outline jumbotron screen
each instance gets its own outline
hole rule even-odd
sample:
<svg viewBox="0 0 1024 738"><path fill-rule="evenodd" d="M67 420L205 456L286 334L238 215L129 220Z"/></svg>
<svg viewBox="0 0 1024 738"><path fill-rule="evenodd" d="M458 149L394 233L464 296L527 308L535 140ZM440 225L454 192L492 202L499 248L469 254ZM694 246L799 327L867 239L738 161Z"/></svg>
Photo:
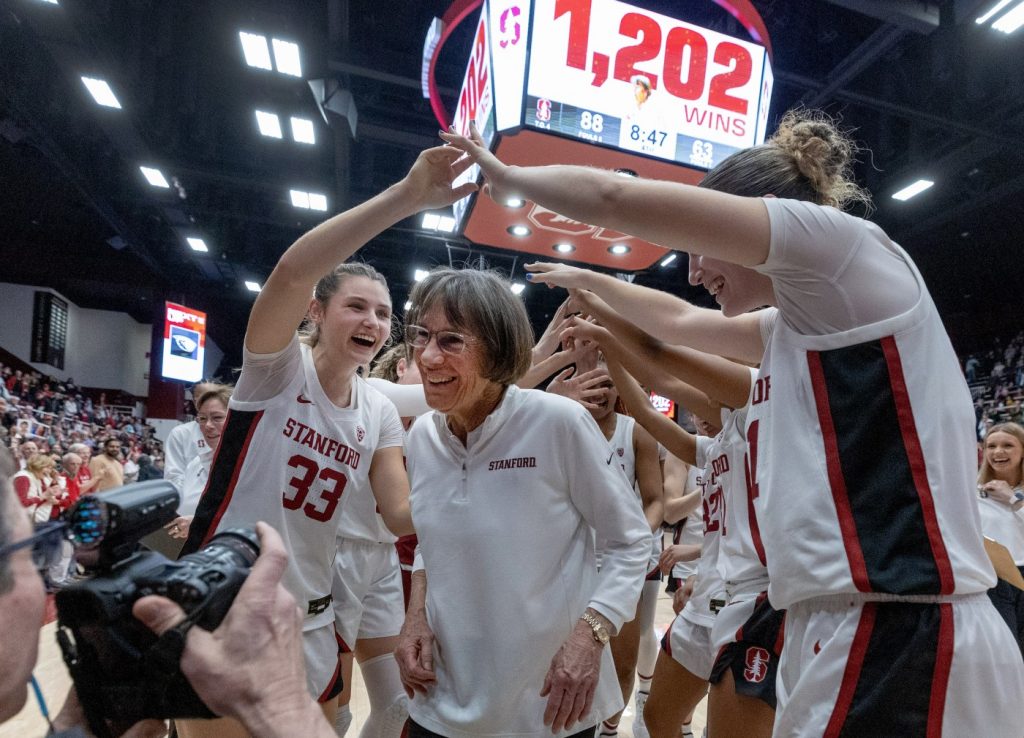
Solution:
<svg viewBox="0 0 1024 738"><path fill-rule="evenodd" d="M206 313L173 303L167 302L165 306L161 375L166 379L190 382L196 382L202 379L203 375L207 318Z"/></svg>
<svg viewBox="0 0 1024 738"><path fill-rule="evenodd" d="M527 90L523 124L599 144L709 170L735 151L763 142L773 78L766 50L762 46L613 0L536 0L533 10Z"/></svg>

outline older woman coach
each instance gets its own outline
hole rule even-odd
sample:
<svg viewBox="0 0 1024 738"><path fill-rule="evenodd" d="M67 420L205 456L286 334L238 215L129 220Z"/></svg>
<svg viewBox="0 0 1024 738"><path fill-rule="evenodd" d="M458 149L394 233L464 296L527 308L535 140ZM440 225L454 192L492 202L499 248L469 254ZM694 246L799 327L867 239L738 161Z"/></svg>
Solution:
<svg viewBox="0 0 1024 738"><path fill-rule="evenodd" d="M410 706L410 736L592 736L597 724L623 707L607 639L633 617L650 548L650 529L637 506L617 459L609 459L609 447L595 422L582 406L565 398L513 386L530 365L532 334L524 307L505 281L487 271L437 269L414 287L405 333L423 378L427 402L434 410L414 425L407 446L412 513L420 544L409 609L396 655L407 691L414 697ZM599 573L594 558L594 533L608 541Z"/></svg>

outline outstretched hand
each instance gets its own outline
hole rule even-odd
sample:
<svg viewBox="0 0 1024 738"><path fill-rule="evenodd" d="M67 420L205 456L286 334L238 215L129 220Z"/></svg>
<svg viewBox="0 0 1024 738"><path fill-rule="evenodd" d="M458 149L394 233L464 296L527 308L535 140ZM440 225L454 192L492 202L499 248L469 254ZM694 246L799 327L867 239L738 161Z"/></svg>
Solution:
<svg viewBox="0 0 1024 738"><path fill-rule="evenodd" d="M467 166L478 164L485 177L484 192L495 201L503 202L515 194L512 190L508 178L510 167L502 162L487 148L475 123L471 121L469 138L458 134L453 126L447 131L439 131L440 137L455 151L460 155L465 154L464 161L468 162Z"/></svg>
<svg viewBox="0 0 1024 738"><path fill-rule="evenodd" d="M422 151L401 183L416 206L416 211L446 207L478 190L476 183L468 182L453 188L453 181L474 163L468 158L462 156L462 152L450 146L439 146Z"/></svg>
<svg viewBox="0 0 1024 738"><path fill-rule="evenodd" d="M530 282L544 284L551 288L555 287L585 289L591 289L590 280L597 273L587 270L560 263L537 262L525 265L525 269L528 273L525 278Z"/></svg>

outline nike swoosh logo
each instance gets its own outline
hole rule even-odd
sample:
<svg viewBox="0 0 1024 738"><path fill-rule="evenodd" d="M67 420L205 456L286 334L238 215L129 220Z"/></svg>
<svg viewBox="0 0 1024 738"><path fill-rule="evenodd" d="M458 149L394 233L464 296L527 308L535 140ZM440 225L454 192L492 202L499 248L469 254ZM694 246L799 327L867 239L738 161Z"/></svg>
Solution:
<svg viewBox="0 0 1024 738"><path fill-rule="evenodd" d="M297 401L302 404L313 404L311 400L306 399L302 394L298 394Z"/></svg>
<svg viewBox="0 0 1024 738"><path fill-rule="evenodd" d="M609 457L610 458L606 461L607 465L611 465L615 454L614 450Z"/></svg>

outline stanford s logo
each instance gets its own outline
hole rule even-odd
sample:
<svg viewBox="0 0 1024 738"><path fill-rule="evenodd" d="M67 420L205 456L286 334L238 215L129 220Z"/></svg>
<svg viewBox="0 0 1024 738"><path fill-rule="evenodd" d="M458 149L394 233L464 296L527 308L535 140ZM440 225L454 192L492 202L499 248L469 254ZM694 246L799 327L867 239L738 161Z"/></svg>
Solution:
<svg viewBox="0 0 1024 738"><path fill-rule="evenodd" d="M361 442L364 440L366 433L363 427L357 425L356 430L357 442Z"/></svg>
<svg viewBox="0 0 1024 738"><path fill-rule="evenodd" d="M617 451L618 455L620 458L624 456L624 449L620 448L618 448Z"/></svg>
<svg viewBox="0 0 1024 738"><path fill-rule="evenodd" d="M746 654L745 661L744 678L751 683L760 683L766 678L770 656L769 652L765 649L758 647L748 647Z"/></svg>

